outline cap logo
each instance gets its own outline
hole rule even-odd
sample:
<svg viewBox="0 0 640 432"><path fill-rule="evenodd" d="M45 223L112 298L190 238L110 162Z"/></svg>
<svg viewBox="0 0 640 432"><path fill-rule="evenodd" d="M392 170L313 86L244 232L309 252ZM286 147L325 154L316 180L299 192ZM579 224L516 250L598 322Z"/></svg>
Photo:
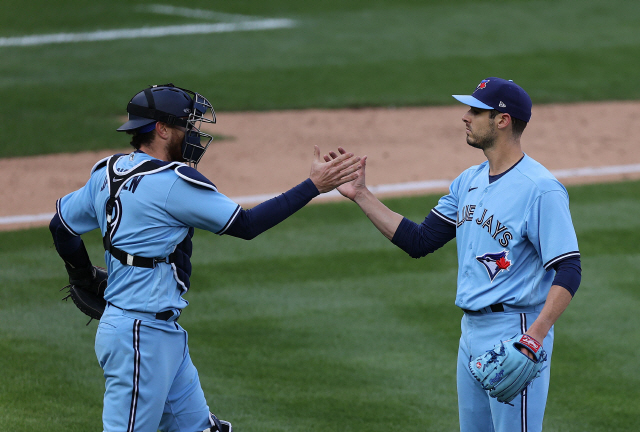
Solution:
<svg viewBox="0 0 640 432"><path fill-rule="evenodd" d="M504 102L500 101L499 103L499 107L504 108L506 108L506 104Z"/></svg>
<svg viewBox="0 0 640 432"><path fill-rule="evenodd" d="M189 113L192 111L188 108L184 108L183 110L185 113Z"/></svg>
<svg viewBox="0 0 640 432"><path fill-rule="evenodd" d="M491 80L482 80L480 84L477 86L476 90L481 89L485 89L487 85L490 81Z"/></svg>

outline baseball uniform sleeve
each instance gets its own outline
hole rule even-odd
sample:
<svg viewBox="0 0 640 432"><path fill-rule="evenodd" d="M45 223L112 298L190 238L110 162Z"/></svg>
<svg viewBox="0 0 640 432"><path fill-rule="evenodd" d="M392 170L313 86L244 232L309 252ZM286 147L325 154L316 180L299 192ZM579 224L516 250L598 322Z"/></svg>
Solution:
<svg viewBox="0 0 640 432"><path fill-rule="evenodd" d="M455 227L457 224L457 219L459 196L458 191L461 180L461 176L460 176L454 180L450 186L448 195L443 196L432 210L433 214L445 222Z"/></svg>
<svg viewBox="0 0 640 432"><path fill-rule="evenodd" d="M538 197L529 210L525 218L525 234L536 250L541 258L545 269L549 270L555 264L564 259L580 256L577 240L569 209L569 201L568 194L563 190L553 190L542 194Z"/></svg>
<svg viewBox="0 0 640 432"><path fill-rule="evenodd" d="M420 225L404 217L392 238L392 243L399 247L413 258L419 258L434 252L451 240L456 237L456 227L443 220L432 211Z"/></svg>
<svg viewBox="0 0 640 432"><path fill-rule="evenodd" d="M233 221L241 209L239 205L221 193L207 188L196 186L180 178L175 181L168 194L165 209L171 216L188 226L210 231L221 235Z"/></svg>
<svg viewBox="0 0 640 432"><path fill-rule="evenodd" d="M302 208L312 199L320 193L318 191L312 180L308 179L284 193L278 196L264 202L248 210L241 210L235 220L229 227L225 234L244 239L249 240L275 226Z"/></svg>
<svg viewBox="0 0 640 432"><path fill-rule="evenodd" d="M62 223L69 232L76 236L83 234L99 227L95 209L92 182L91 178L88 183L82 188L65 196L57 201L56 205L58 214Z"/></svg>
<svg viewBox="0 0 640 432"><path fill-rule="evenodd" d="M579 288L581 280L581 262L579 257L573 256L562 260L552 266L557 272L551 285L556 285L561 286L569 291L573 297Z"/></svg>

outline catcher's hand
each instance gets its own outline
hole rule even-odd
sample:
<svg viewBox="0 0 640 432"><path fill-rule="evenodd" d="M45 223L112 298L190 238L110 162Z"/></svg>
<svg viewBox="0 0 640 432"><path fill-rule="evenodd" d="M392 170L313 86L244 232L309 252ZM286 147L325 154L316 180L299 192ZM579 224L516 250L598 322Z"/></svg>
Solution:
<svg viewBox="0 0 640 432"><path fill-rule="evenodd" d="M484 390L488 390L490 396L495 398L500 402L508 404L530 384L537 377L544 368L544 363L547 359L547 355L541 344L531 337L526 335L517 335L506 341L502 341L484 354L469 363L469 367L472 374L480 383ZM520 348L526 348L536 358L532 359L521 351Z"/></svg>
<svg viewBox="0 0 640 432"><path fill-rule="evenodd" d="M108 275L106 269L97 266L93 266L83 269L76 269L66 265L69 276L69 284L62 289L69 289L68 294L63 300L71 298L78 309L88 316L92 319L100 320L106 306L106 301L104 298L104 293L107 286L107 281Z"/></svg>

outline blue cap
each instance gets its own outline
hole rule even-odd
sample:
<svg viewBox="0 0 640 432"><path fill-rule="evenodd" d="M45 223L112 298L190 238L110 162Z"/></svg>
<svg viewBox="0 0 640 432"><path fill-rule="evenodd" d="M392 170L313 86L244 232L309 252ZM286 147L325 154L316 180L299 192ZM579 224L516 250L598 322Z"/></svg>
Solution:
<svg viewBox="0 0 640 432"><path fill-rule="evenodd" d="M463 103L472 107L484 109L494 109L500 112L507 113L513 117L529 123L531 116L532 101L528 94L519 86L512 81L494 77L490 77L481 81L472 95L453 95L454 98Z"/></svg>

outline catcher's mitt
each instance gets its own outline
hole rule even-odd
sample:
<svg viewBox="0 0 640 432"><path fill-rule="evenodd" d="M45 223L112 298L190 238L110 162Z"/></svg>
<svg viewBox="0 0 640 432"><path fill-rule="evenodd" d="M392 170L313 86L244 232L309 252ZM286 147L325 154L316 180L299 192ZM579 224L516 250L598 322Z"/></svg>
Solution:
<svg viewBox="0 0 640 432"><path fill-rule="evenodd" d="M68 295L63 300L71 298L78 309L91 318L87 325L94 319L99 320L104 312L106 305L106 301L104 298L104 293L107 286L107 281L108 275L106 269L95 266L83 269L75 269L67 266L67 270L69 274L69 284L62 289L68 289Z"/></svg>
<svg viewBox="0 0 640 432"><path fill-rule="evenodd" d="M537 377L544 368L543 364L547 359L547 355L539 342L527 335L516 335L510 340L502 341L484 354L469 363L469 367L473 376L479 381L484 390L488 390L490 396L495 398L500 402L508 404L530 384ZM524 347L533 354L535 359L530 358L519 349Z"/></svg>

